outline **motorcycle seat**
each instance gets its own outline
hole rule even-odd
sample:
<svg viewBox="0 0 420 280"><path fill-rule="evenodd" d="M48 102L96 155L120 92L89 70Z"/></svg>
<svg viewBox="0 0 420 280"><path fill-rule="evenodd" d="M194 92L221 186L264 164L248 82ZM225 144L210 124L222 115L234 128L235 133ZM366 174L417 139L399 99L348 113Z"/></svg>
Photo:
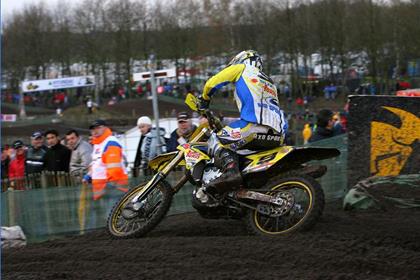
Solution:
<svg viewBox="0 0 420 280"><path fill-rule="evenodd" d="M247 143L246 145L237 150L237 154L242 155L247 155L254 154L259 152L268 150L276 148L282 145L283 143L283 136L278 134L270 133L255 133L254 138L251 142Z"/></svg>

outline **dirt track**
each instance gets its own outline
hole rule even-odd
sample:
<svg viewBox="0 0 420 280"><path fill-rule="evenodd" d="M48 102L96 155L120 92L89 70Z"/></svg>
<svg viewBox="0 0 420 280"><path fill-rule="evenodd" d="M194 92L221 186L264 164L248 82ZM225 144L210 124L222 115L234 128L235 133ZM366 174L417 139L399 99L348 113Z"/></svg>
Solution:
<svg viewBox="0 0 420 280"><path fill-rule="evenodd" d="M267 239L245 235L243 225L238 221L210 221L201 219L196 213L169 217L146 238L127 240L111 240L102 230L78 237L70 237L65 239L30 245L25 248L3 251L2 279L283 279L420 279L420 210L401 209L394 212L384 212L372 211L360 213L345 213L339 208L339 204L327 205L323 218L312 231L280 239Z"/></svg>

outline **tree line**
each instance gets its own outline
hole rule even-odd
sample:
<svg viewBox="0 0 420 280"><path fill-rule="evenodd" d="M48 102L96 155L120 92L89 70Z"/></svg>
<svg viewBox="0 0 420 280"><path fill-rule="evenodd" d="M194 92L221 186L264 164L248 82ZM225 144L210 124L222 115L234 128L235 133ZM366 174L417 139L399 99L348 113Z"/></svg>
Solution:
<svg viewBox="0 0 420 280"><path fill-rule="evenodd" d="M74 6L61 4L55 7L48 7L41 3L28 5L10 15L3 23L3 70L11 88L17 88L20 81L29 76L35 79L45 78L51 64L60 65L61 75L72 75L70 65L76 62L83 62L87 72L103 77L105 84L109 83L106 73L110 64L115 65L115 81L120 82L130 78L134 61L147 59L153 52L158 59L172 59L178 67L183 67L187 59L208 56L227 57L243 49L256 49L266 57L266 71L271 72L276 66L275 58L280 54L282 60L292 65L292 76L297 78L297 70L303 60L303 66L308 67L310 56L316 52L320 54L324 63L332 66L338 63L343 70L350 65L350 54L365 52L369 59L368 68L370 77L386 84L392 79L391 70L398 76L405 74L408 60L420 57L420 0L390 0L386 1L360 0L178 0L156 1L126 0L86 0Z"/></svg>

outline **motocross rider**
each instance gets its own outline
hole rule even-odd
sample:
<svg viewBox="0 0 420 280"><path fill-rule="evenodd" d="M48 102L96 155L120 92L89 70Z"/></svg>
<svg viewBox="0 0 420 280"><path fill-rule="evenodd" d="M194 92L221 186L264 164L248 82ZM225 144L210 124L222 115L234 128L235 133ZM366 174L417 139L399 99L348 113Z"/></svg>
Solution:
<svg viewBox="0 0 420 280"><path fill-rule="evenodd" d="M250 143L256 139L256 135L265 134L275 135L278 137L269 137L276 140L277 147L281 145L287 130L287 121L282 110L280 110L276 87L268 76L262 72L263 64L258 52L251 50L241 52L234 57L223 70L216 74L207 81L204 87L202 94L199 99L199 109L202 110L208 109L211 98L216 91L229 83L235 84L235 91L234 95L240 114L240 119L226 126L220 131L211 135L209 141L209 154L214 157L215 165L221 169L222 173L219 177L211 181L206 187L206 192L212 194L225 192L237 189L241 186L243 180L239 168L238 157L236 151L242 148L248 147Z"/></svg>

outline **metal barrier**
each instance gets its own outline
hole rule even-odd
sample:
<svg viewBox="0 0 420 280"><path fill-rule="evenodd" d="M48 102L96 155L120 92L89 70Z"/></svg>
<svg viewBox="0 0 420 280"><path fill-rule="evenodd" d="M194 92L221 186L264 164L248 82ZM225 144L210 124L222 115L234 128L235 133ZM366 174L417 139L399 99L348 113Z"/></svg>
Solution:
<svg viewBox="0 0 420 280"><path fill-rule="evenodd" d="M34 173L25 175L25 177L12 179L6 178L1 181L2 192L9 190L29 190L41 188L60 187L77 186L81 184L81 178L79 177L72 176L68 173L63 171L54 172L56 171L44 171L40 173Z"/></svg>

